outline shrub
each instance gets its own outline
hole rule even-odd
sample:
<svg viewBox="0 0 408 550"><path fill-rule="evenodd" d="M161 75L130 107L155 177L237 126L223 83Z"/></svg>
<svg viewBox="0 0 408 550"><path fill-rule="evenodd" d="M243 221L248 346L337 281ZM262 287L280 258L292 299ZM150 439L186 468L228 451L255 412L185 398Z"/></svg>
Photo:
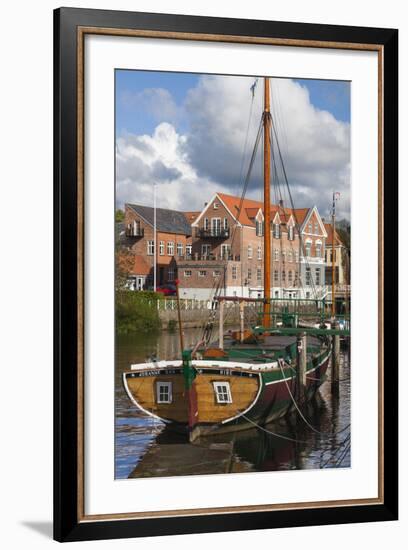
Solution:
<svg viewBox="0 0 408 550"><path fill-rule="evenodd" d="M157 308L157 301L161 297L157 294L150 291L142 291L138 292L127 290L117 290L115 295L116 299L115 309L116 315L116 329L119 333L142 332L152 332L157 331L160 327L160 321Z"/></svg>

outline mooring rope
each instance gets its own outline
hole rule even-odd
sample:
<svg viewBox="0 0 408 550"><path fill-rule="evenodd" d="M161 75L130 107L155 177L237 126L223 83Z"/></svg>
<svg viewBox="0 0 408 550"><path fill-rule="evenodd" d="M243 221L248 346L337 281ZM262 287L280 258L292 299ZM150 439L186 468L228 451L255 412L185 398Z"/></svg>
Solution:
<svg viewBox="0 0 408 550"><path fill-rule="evenodd" d="M241 413L241 417L245 419L245 420L253 425L257 428L261 430L270 435L296 443L305 443L305 444L309 443L308 441L295 439L290 437L279 434L278 434L267 429L255 422L250 419L245 415Z"/></svg>
<svg viewBox="0 0 408 550"><path fill-rule="evenodd" d="M331 434L329 434L326 432L322 432L310 424L301 411L291 391L284 374L283 369L280 363L281 362L278 362L283 378L289 394L296 409L303 420L309 427L313 431L316 433L325 437L333 437L339 433L340 433L345 430L343 429L338 432L335 432Z"/></svg>

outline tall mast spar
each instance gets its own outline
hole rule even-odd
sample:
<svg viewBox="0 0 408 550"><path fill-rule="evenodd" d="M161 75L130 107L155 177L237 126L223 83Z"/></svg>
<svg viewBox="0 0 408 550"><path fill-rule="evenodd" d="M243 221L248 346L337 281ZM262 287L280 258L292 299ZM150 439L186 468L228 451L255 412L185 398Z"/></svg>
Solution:
<svg viewBox="0 0 408 550"><path fill-rule="evenodd" d="M271 149L270 144L271 134L270 91L269 78L265 76L264 83L264 111L263 115L264 137L264 306L263 327L270 327L270 306L271 284L271 234L270 211L271 207L270 192Z"/></svg>

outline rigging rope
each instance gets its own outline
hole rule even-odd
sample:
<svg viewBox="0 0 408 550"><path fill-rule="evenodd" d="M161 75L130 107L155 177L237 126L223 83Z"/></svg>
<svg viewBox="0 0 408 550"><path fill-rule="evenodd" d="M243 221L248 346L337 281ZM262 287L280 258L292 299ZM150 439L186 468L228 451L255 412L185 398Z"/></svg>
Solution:
<svg viewBox="0 0 408 550"><path fill-rule="evenodd" d="M277 199L278 208L281 208L282 213L286 216L283 205L283 199L274 153L274 147L272 137L272 129L274 134L277 147L279 153L279 157L287 188L291 205L291 208L295 221L296 228L298 233L300 247L307 269L309 267L311 286L315 299L317 299L317 292L316 287L306 252L306 249L300 229L300 225L298 221L293 199L290 190L283 159L275 126L275 122L271 113L271 126L269 140L270 142L272 159L276 176L276 189L279 193L281 203ZM299 279L303 291L304 289L299 272ZM300 265L300 253L299 255L299 263ZM280 244L282 250L282 241ZM291 247L293 250L293 246L291 243ZM299 266L298 267L300 272Z"/></svg>

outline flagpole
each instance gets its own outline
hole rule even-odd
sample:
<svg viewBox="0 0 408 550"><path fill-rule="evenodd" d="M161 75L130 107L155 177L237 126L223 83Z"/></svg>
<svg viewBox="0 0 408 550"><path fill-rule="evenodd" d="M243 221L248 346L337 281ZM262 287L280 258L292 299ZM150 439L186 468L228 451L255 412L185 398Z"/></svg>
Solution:
<svg viewBox="0 0 408 550"><path fill-rule="evenodd" d="M157 282L157 237L156 214L156 182L153 182L153 189L154 217L154 253L153 276L153 288L154 292L156 292Z"/></svg>
<svg viewBox="0 0 408 550"><path fill-rule="evenodd" d="M335 228L336 206L336 202L340 195L338 192L333 192L332 215L332 311L331 311L333 320L335 317L336 310L335 297L335 271L336 273L335 266L336 261L335 238Z"/></svg>

